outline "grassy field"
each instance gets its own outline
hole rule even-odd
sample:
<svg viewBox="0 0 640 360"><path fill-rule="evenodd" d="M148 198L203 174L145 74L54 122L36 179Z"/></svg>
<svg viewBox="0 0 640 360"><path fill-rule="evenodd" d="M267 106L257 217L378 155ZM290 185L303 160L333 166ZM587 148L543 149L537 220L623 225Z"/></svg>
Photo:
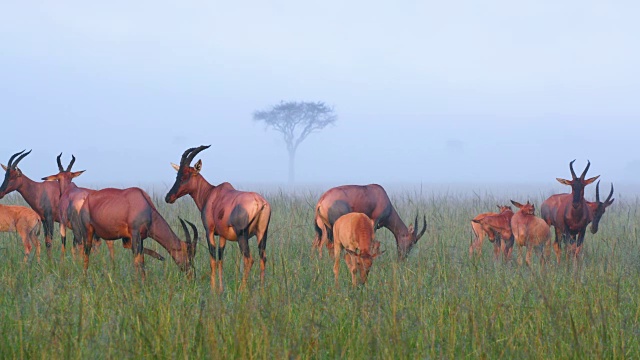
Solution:
<svg viewBox="0 0 640 360"><path fill-rule="evenodd" d="M247 290L239 290L242 263L237 245L229 242L224 265L226 289L222 294L210 291L208 254L203 241L198 248L195 280L190 282L169 257L165 263L147 258L147 279L143 284L135 275L132 254L117 243L115 265L110 262L105 245L93 252L87 277L83 275L81 262L68 254L61 261L59 235L55 236L52 260L47 259L44 250L40 261L22 262L22 247L16 234L0 234L0 358L244 358L248 359L317 358L396 359L459 358L640 358L640 268L638 199L618 199L606 212L597 235L587 234L583 259L577 266L567 260L542 267L536 259L532 268L492 261L491 245L486 241L481 258L469 260L470 220L477 213L495 210L495 204L508 202L509 198L485 194L479 197L442 193L425 195L407 190L391 196L402 218L410 222L417 210L427 215L428 230L405 262L397 262L395 240L386 228L376 232L387 251L375 260L367 285L353 289L344 260L341 264L341 285L335 288L331 260L326 251L321 259L311 250L313 207L320 193L304 193L294 196L276 190L265 194L273 209L267 252L267 282L261 287L256 261ZM169 206L161 200L164 193L153 196L161 213L182 237L178 215L201 225L197 209L189 197ZM166 255L157 243L149 239L144 244ZM3 203L22 203L22 199L12 194ZM531 198L538 208L544 196L532 194ZM252 255L257 259L256 242L250 241Z"/></svg>

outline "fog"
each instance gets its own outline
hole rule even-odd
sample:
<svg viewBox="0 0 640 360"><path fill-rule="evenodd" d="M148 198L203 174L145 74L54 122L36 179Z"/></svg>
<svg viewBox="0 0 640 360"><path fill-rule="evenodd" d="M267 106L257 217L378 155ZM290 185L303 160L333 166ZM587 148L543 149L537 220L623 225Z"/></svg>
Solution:
<svg viewBox="0 0 640 360"><path fill-rule="evenodd" d="M570 177L568 163L575 158L578 175L590 159L590 175L600 175L604 183L633 184L640 174L640 157L636 145L640 107L639 3L630 1L468 1L345 2L341 1L214 1L6 2L0 6L0 117L2 124L0 160L4 165L12 154L23 149L34 149L19 167L34 180L57 172L55 156L62 151L65 163L73 153L77 158L75 169L88 171L75 181L80 184L171 185L176 175L169 162L178 162L184 149L204 144L213 145L198 156L203 162L203 174L212 183L226 182L277 186L287 182L287 153L281 135L252 120L252 113L283 101L323 101L336 108L337 124L312 135L297 150L296 177L298 184L382 183L387 184L481 184L542 184L556 187L555 177Z"/></svg>

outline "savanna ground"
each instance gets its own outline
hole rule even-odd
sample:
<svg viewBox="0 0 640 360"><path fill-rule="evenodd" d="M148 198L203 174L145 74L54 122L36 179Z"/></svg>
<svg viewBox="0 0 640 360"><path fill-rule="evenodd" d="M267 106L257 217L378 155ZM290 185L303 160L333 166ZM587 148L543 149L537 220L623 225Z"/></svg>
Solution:
<svg viewBox="0 0 640 360"><path fill-rule="evenodd" d="M485 242L481 258L469 261L470 219L478 213L495 210L495 205L509 202L509 196L473 196L444 193L425 194L407 190L394 193L391 198L405 222L411 222L417 210L427 216L428 230L405 262L397 262L395 240L386 228L376 232L387 251L375 260L367 285L353 289L345 263L341 260L340 287L334 287L332 261L325 250L321 259L311 250L313 207L320 193L302 191L295 196L276 191L265 193L273 208L267 252L267 282L261 287L256 261L246 291L239 290L242 263L236 243L228 243L224 267L226 288L223 294L210 291L209 260L204 240L198 246L195 281L189 281L168 256L164 263L147 257L147 279L143 284L136 276L131 252L116 244L116 262L112 265L104 245L93 251L87 276L83 275L81 262L68 254L61 261L59 235L55 235L52 259L48 260L43 249L41 261L22 262L22 247L16 234L0 234L0 358L241 358L245 359L318 358L396 359L433 358L640 358L640 256L638 236L640 203L638 198L618 199L603 217L598 235L587 234L583 259L577 266L568 260L541 267L536 257L532 268L493 261L490 244ZM165 204L159 192L153 197L160 211L182 238L178 216L191 220L202 228L198 212L191 198L182 199L174 205ZM148 238L144 244L167 256L167 252ZM14 193L2 203L24 203ZM528 196L538 207L546 196ZM252 255L257 258L256 240L251 239Z"/></svg>

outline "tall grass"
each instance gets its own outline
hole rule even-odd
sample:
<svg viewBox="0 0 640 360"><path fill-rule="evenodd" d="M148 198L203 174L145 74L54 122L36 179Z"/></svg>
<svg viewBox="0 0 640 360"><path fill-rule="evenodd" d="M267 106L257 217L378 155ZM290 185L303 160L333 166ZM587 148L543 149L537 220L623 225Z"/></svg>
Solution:
<svg viewBox="0 0 640 360"><path fill-rule="evenodd" d="M309 193L295 196L281 191L266 194L273 211L267 248L267 281L262 287L255 265L246 291L240 290L242 261L236 243L228 243L224 267L225 291L220 293L210 290L208 254L203 240L198 248L195 281L189 281L168 256L164 263L147 257L147 277L144 283L135 274L131 252L116 245L116 260L112 265L104 245L92 252L88 275L83 275L81 261L68 254L61 261L59 236L55 236L53 257L22 263L22 247L16 234L0 233L0 358L275 358L602 358L640 358L640 253L638 249L639 199L618 201L606 212L597 235L587 234L584 257L577 265L567 260L542 267L536 259L531 267L492 261L491 246L485 242L481 258L469 260L470 219L479 212L489 211L509 199L485 194L476 198L447 193L425 195L418 191L404 191L391 196L401 216L409 224L418 212L427 216L428 230L405 262L397 262L395 240L385 228L376 233L388 251L375 260L367 285L353 288L343 260L339 287L334 286L332 262L325 249L321 259L311 250L313 207L319 194ZM199 213L190 198L168 206L157 193L153 200L179 235L178 215L199 224ZM167 255L153 240L147 239L144 245ZM252 255L257 258L256 242L250 241ZM543 197L532 197L538 207ZM14 195L8 202L22 202Z"/></svg>

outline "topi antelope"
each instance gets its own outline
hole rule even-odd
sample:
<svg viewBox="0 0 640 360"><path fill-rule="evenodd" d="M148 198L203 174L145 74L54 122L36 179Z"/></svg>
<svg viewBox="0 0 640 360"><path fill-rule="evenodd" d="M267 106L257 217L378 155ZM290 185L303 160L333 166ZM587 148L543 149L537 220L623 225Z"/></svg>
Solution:
<svg viewBox="0 0 640 360"><path fill-rule="evenodd" d="M333 245L333 225L340 216L353 212L360 212L365 214L375 221L377 225L375 230L381 227L389 229L393 234L396 240L398 252L398 259L404 260L413 247L426 231L426 215L423 219L423 225L419 233L417 227L418 217L417 213L414 225L406 226L400 218L383 187L376 184L364 185L366 186L352 185L345 185L333 188L323 194L315 207L314 225L316 233L313 245L321 253L323 244L327 244L327 248L331 249Z"/></svg>
<svg viewBox="0 0 640 360"><path fill-rule="evenodd" d="M336 287L338 284L339 264L342 247L346 250L345 261L351 273L353 286L356 286L359 281L363 285L366 281L374 258L380 254L379 249L380 243L375 240L375 222L363 213L348 213L338 218L335 222L333 227L334 245L334 265L333 269L335 277ZM359 279L357 279L356 273L359 273Z"/></svg>
<svg viewBox="0 0 640 360"><path fill-rule="evenodd" d="M40 234L41 224L40 216L36 212L29 208L21 206L11 205L4 205L0 204L0 232L17 232L22 240L24 251L24 261L27 261L32 248L35 244L37 257L39 260L40 254L40 243L37 237Z"/></svg>
<svg viewBox="0 0 640 360"><path fill-rule="evenodd" d="M510 201L520 210L515 213L511 220L511 227L513 234L515 244L518 245L518 263L521 264L520 255L522 246L527 248L526 257L526 265L531 266L531 256L534 248L538 249L541 259L543 265L545 261L545 256L549 257L551 244L551 237L549 225L542 219L535 216L535 206L528 201L525 205L512 200Z"/></svg>
<svg viewBox="0 0 640 360"><path fill-rule="evenodd" d="M473 218L471 222L472 230L472 240L469 249L469 256L473 257L474 250L478 256L482 251L482 244L485 237L488 237L490 242L494 244L494 259L498 258L501 247L503 247L505 241L509 241L511 234L510 222L513 212L510 206L504 206L496 205L499 209L499 213L490 212L482 213Z"/></svg>
<svg viewBox="0 0 640 360"><path fill-rule="evenodd" d="M190 194L201 214L202 221L205 228L209 248L211 272L211 287L215 288L215 274L217 269L219 291L223 291L223 257L226 241L237 241L244 260L244 270L242 282L242 288L246 286L247 280L254 261L251 256L248 241L252 237L256 235L260 260L260 280L264 283L266 263L266 248L271 211L269 204L259 193L238 191L230 184L226 182L216 186L210 184L200 173L202 166L201 159L192 167L191 162L197 154L210 146L201 146L196 148L189 148L182 155L180 165L172 164L177 173L175 182L165 197L166 203L174 203L178 198ZM219 236L219 243L216 262L216 246L215 235Z"/></svg>

